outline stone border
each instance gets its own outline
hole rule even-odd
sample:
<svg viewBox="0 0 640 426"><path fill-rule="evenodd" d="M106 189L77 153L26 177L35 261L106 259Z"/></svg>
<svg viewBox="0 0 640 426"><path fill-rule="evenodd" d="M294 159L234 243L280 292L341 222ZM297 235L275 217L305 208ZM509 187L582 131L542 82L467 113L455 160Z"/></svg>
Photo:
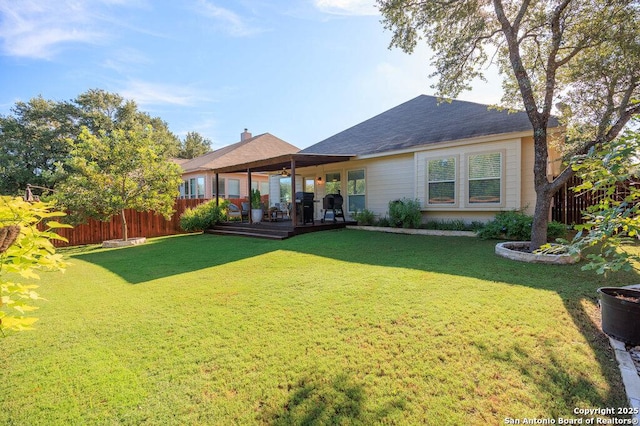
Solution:
<svg viewBox="0 0 640 426"><path fill-rule="evenodd" d="M121 239L103 241L102 245L103 248L115 248L133 246L142 244L146 243L146 237L136 237L134 238L129 238L125 241Z"/></svg>
<svg viewBox="0 0 640 426"><path fill-rule="evenodd" d="M478 236L472 231L455 231L435 230L421 229L399 228L386 227L349 225L345 228L349 229L381 232L401 234L419 235L442 236L451 236L474 237Z"/></svg>
<svg viewBox="0 0 640 426"><path fill-rule="evenodd" d="M618 363L623 382L629 402L630 407L640 411L640 377L633 361L624 343L609 336L609 339L611 346L614 350L616 359ZM640 414L634 414L633 418L636 422L640 421Z"/></svg>
<svg viewBox="0 0 640 426"><path fill-rule="evenodd" d="M530 263L553 264L561 265L577 263L580 259L580 255L559 254L561 255L549 254L542 254L528 253L507 248L506 245L509 245L513 247L524 248L529 246L531 242L514 241L516 242L508 242L498 243L495 248L495 253L499 256L513 260Z"/></svg>

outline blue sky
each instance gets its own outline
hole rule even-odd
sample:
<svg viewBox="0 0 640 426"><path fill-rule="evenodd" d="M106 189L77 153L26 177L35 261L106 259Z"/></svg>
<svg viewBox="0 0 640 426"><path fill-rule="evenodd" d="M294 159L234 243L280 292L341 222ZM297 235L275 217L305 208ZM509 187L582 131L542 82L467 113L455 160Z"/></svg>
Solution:
<svg viewBox="0 0 640 426"><path fill-rule="evenodd" d="M212 141L213 149L236 142L245 127L255 135L268 132L299 147L304 148L421 94L433 94L429 50L421 45L411 56L398 49L388 50L391 33L384 30L373 0L253 0L249 1L189 0L0 0L0 114L7 115L16 101L26 101L39 95L56 101L69 100L90 89L103 89L136 101L139 109L166 121L173 132L182 138L188 131L196 131ZM501 96L501 85L495 78L486 83L474 83L474 90L461 95L460 99L484 103L498 103Z"/></svg>

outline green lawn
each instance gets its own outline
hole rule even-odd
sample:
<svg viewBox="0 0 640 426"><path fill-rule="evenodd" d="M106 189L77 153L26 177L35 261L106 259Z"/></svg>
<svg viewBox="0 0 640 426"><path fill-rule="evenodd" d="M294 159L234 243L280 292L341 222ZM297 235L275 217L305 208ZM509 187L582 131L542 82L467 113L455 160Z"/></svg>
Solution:
<svg viewBox="0 0 640 426"><path fill-rule="evenodd" d="M469 238L412 236L345 230L308 234L279 242L244 238L195 235L155 239L140 247L110 250L92 247L67 250L72 264L65 273L43 273L39 293L48 300L39 302L37 330L15 334L1 340L0 424L16 425L127 424L175 425L194 424L367 424L498 425L506 418L572 417L573 408L598 408L626 406L626 400L611 349L597 327L596 289L603 285L621 285L638 282L636 275L621 275L607 281L576 266L549 266L518 263L494 256L493 243Z"/></svg>

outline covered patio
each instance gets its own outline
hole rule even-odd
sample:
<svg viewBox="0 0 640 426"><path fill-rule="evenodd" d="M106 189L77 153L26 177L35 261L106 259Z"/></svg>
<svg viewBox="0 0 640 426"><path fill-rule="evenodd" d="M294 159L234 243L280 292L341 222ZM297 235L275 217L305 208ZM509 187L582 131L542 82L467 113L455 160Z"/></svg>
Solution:
<svg viewBox="0 0 640 426"><path fill-rule="evenodd" d="M313 222L301 221L299 208L292 208L288 215L279 215L277 220L273 221L254 223L249 215L249 223L230 223L217 226L208 232L220 234L229 234L281 239L304 233L344 227L351 222L345 220L324 222L319 218L313 218ZM262 160L248 162L214 169L216 193L219 183L219 174L246 172L248 177L248 193L251 193L252 184L251 173L257 173L286 171L291 178L291 203L295 205L296 201L295 196L296 192L296 169L347 161L353 157L352 155L329 155L296 153L288 154Z"/></svg>

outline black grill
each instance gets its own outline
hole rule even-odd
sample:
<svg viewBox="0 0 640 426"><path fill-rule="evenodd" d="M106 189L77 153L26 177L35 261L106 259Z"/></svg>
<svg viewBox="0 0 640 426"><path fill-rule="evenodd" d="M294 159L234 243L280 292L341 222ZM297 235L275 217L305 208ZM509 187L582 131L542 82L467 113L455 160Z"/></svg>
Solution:
<svg viewBox="0 0 640 426"><path fill-rule="evenodd" d="M327 218L333 219L334 223L336 222L338 217L342 217L344 223L346 221L344 216L343 207L343 197L339 194L327 194L323 199L323 205L324 213L322 221L324 222Z"/></svg>
<svg viewBox="0 0 640 426"><path fill-rule="evenodd" d="M309 223L313 224L314 220L314 192L295 192L296 206L297 210L296 212L299 218L298 220L302 219L303 224Z"/></svg>

